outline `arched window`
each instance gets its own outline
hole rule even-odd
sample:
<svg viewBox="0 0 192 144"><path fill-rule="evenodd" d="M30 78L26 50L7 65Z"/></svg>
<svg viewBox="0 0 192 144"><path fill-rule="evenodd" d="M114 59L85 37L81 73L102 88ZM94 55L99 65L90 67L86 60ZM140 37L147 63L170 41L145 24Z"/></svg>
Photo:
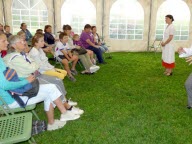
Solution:
<svg viewBox="0 0 192 144"><path fill-rule="evenodd" d="M40 28L43 29L44 29L44 26L48 24L48 14L46 6L42 0L13 0L12 7L12 20L13 34L16 34L19 30L20 32L20 24L22 23L26 23L28 28L32 34L33 34L37 31L35 30Z"/></svg>
<svg viewBox="0 0 192 144"><path fill-rule="evenodd" d="M96 23L96 10L93 4L90 0L66 0L63 5L61 9L61 25L67 24L71 25L72 28L74 32L80 34L84 28L85 23L86 24L95 25Z"/></svg>
<svg viewBox="0 0 192 144"><path fill-rule="evenodd" d="M117 39L123 39L138 40L142 40L143 38L144 17L144 12L142 7L137 0L117 0L112 6L112 7L110 11L110 19L109 32L110 38Z"/></svg>
<svg viewBox="0 0 192 144"><path fill-rule="evenodd" d="M174 39L177 40L188 40L189 34L189 30L190 16L190 12L189 8L186 3L182 0L166 0L159 8L157 13L156 28L156 38L163 38L163 33L167 25L165 22L165 17L168 13L169 14L173 15L175 21L173 23L174 26L176 31Z"/></svg>

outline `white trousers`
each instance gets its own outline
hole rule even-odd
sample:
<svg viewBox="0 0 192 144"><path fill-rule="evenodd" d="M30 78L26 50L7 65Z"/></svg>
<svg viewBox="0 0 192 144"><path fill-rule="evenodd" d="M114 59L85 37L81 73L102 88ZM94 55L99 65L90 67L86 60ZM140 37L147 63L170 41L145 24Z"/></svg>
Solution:
<svg viewBox="0 0 192 144"><path fill-rule="evenodd" d="M45 111L49 111L50 104L52 104L54 108L55 106L55 105L53 101L54 101L62 95L60 91L58 89L54 84L40 84L39 91L37 95L37 96L30 98L29 101L27 96L20 96L20 97L25 103L28 101L27 105L36 104L40 102L44 102L44 109ZM20 107L18 103L16 101L14 102L13 103L8 105L10 108L16 108Z"/></svg>

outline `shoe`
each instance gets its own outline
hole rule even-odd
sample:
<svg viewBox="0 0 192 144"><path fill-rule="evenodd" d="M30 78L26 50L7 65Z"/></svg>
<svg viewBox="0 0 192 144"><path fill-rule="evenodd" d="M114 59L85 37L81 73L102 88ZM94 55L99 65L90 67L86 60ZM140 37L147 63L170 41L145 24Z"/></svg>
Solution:
<svg viewBox="0 0 192 144"><path fill-rule="evenodd" d="M75 70L71 70L71 72L73 75L77 75L79 73Z"/></svg>
<svg viewBox="0 0 192 144"><path fill-rule="evenodd" d="M77 81L76 80L73 76L69 76L69 79L73 82Z"/></svg>
<svg viewBox="0 0 192 144"><path fill-rule="evenodd" d="M162 73L166 75L167 73L167 71L164 71L166 72Z"/></svg>
<svg viewBox="0 0 192 144"><path fill-rule="evenodd" d="M74 114L76 115L80 115L84 113L84 111L78 108L74 107L73 106L71 110L67 110L70 111Z"/></svg>
<svg viewBox="0 0 192 144"><path fill-rule="evenodd" d="M48 124L47 129L49 131L55 130L63 127L66 123L66 121L64 121L54 120L54 123L52 125Z"/></svg>
<svg viewBox="0 0 192 144"><path fill-rule="evenodd" d="M68 101L67 99L67 103L71 106L76 106L77 104L77 102L74 102L69 99Z"/></svg>
<svg viewBox="0 0 192 144"><path fill-rule="evenodd" d="M187 104L187 109L191 109L192 107L192 106L188 106Z"/></svg>
<svg viewBox="0 0 192 144"><path fill-rule="evenodd" d="M75 120L81 117L79 116L81 115L76 115L73 113L69 111L64 112L66 113L61 114L60 121L64 121Z"/></svg>
<svg viewBox="0 0 192 144"><path fill-rule="evenodd" d="M101 62L103 63L98 63L101 64L107 64L107 62Z"/></svg>
<svg viewBox="0 0 192 144"><path fill-rule="evenodd" d="M93 73L99 70L101 68L98 66L94 65L90 67L90 72Z"/></svg>
<svg viewBox="0 0 192 144"><path fill-rule="evenodd" d="M87 71L83 71L80 73L84 75L85 74L86 75L90 75L94 73L92 73Z"/></svg>
<svg viewBox="0 0 192 144"><path fill-rule="evenodd" d="M167 73L164 75L168 76L172 76L173 73L171 72L172 73Z"/></svg>

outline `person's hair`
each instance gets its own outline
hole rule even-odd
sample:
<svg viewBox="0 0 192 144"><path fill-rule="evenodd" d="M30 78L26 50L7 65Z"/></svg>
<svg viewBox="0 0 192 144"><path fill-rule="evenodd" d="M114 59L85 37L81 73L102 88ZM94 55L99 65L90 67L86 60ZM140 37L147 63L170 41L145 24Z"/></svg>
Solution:
<svg viewBox="0 0 192 144"><path fill-rule="evenodd" d="M91 29L92 31L95 27L96 29L96 26L92 26Z"/></svg>
<svg viewBox="0 0 192 144"><path fill-rule="evenodd" d="M7 27L11 27L9 25L5 25L4 27L4 31Z"/></svg>
<svg viewBox="0 0 192 144"><path fill-rule="evenodd" d="M63 39L64 36L68 36L66 33L62 32L59 34L59 39Z"/></svg>
<svg viewBox="0 0 192 144"><path fill-rule="evenodd" d="M17 35L12 35L8 38L9 46L12 47L12 45L19 41L20 39L21 38Z"/></svg>
<svg viewBox="0 0 192 144"><path fill-rule="evenodd" d="M36 46L35 45L35 43L38 43L39 39L45 36L42 34L38 33L36 34L32 37L32 47Z"/></svg>
<svg viewBox="0 0 192 144"><path fill-rule="evenodd" d="M25 32L21 31L20 31L16 34L19 36L22 36L20 35L25 34Z"/></svg>
<svg viewBox="0 0 192 144"><path fill-rule="evenodd" d="M53 27L50 25L45 25L44 30L45 33L46 31L49 27Z"/></svg>
<svg viewBox="0 0 192 144"><path fill-rule="evenodd" d="M22 29L23 25L27 24L25 23L21 23L20 29Z"/></svg>
<svg viewBox="0 0 192 144"><path fill-rule="evenodd" d="M165 17L170 18L172 21L173 23L174 19L173 16L169 14L170 15L166 15Z"/></svg>
<svg viewBox="0 0 192 144"><path fill-rule="evenodd" d="M84 30L90 28L91 30L91 25L90 24L86 24L84 27Z"/></svg>
<svg viewBox="0 0 192 144"><path fill-rule="evenodd" d="M73 37L74 40L77 36L80 36L78 34L74 34Z"/></svg>
<svg viewBox="0 0 192 144"><path fill-rule="evenodd" d="M63 31L66 30L72 30L71 26L69 25L63 25Z"/></svg>
<svg viewBox="0 0 192 144"><path fill-rule="evenodd" d="M38 29L37 28L36 33L43 33L43 30L42 29Z"/></svg>
<svg viewBox="0 0 192 144"><path fill-rule="evenodd" d="M2 22L1 24L0 22L0 26L3 26Z"/></svg>

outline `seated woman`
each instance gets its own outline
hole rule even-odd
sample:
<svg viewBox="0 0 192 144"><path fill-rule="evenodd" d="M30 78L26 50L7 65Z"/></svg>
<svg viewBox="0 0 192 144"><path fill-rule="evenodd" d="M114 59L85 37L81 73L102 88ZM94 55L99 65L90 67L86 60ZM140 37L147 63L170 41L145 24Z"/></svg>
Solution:
<svg viewBox="0 0 192 144"><path fill-rule="evenodd" d="M67 42L70 49L73 49L74 48L73 41L73 37L74 33L72 33L72 29L70 25L63 25L63 32L67 34L68 38L68 42Z"/></svg>
<svg viewBox="0 0 192 144"><path fill-rule="evenodd" d="M4 57L4 62L5 60L6 65L13 69L15 69L19 77L23 77L25 78L31 75L31 74L35 74L37 73L39 69L39 65L28 55L26 55L24 51L25 47L25 42L18 36L11 36L9 39L9 46L13 47L15 50L15 52L9 54ZM62 80L58 78L55 77L42 74L39 75L37 75L38 81L39 79L40 84L55 84L60 91L62 93L61 98L64 103L65 108L70 111L76 114L82 114L83 112L84 111L80 109L72 106L77 105L77 103L72 101L67 101L65 95L66 95L66 91Z"/></svg>
<svg viewBox="0 0 192 144"><path fill-rule="evenodd" d="M76 75L77 73L76 69L75 68L78 61L78 56L76 55L72 55L72 52L71 54L69 46L67 42L68 42L68 37L66 33L60 33L59 37L60 41L56 43L55 50L55 56L59 58L63 64L65 69L67 72L68 76L71 81L75 82L76 80L73 75ZM69 65L69 62L72 62L72 66L70 71Z"/></svg>
<svg viewBox="0 0 192 144"><path fill-rule="evenodd" d="M54 55L53 46L54 45L49 45L46 43L44 43L44 47L43 45L42 50L46 53L52 53L50 54ZM43 34L44 36L43 30L41 29L37 29L35 34Z"/></svg>
<svg viewBox="0 0 192 144"><path fill-rule="evenodd" d="M48 46L52 45L55 45L55 42L56 40L52 34L52 29L51 25L46 25L44 28L44 38L45 44L50 45Z"/></svg>
<svg viewBox="0 0 192 144"><path fill-rule="evenodd" d="M18 36L22 39L23 39L24 42L25 40L25 51L24 49L25 53L29 53L30 49L30 48L27 43L26 40L26 36L25 32L21 31L17 33Z"/></svg>
<svg viewBox="0 0 192 144"><path fill-rule="evenodd" d="M53 68L55 67L51 65L48 61L48 59L42 49L42 48L44 45L44 35L42 34L36 34L32 39L32 44L33 48L30 50L29 55L34 59L36 63L38 63L40 67L39 69L40 73L47 75L54 76L55 76L63 80L64 78L67 74L68 73L64 70Z"/></svg>
<svg viewBox="0 0 192 144"><path fill-rule="evenodd" d="M73 39L73 44L74 44L77 51L73 51L75 52L79 55L78 56L86 70L82 72L82 74L86 74L93 73L99 70L101 68L98 66L92 64L94 63L92 63L90 58L87 52L83 47L78 34L74 34ZM78 53L78 48L79 50L83 50L87 53L83 54ZM94 60L92 57L92 61L94 62Z"/></svg>
<svg viewBox="0 0 192 144"><path fill-rule="evenodd" d="M86 24L84 28L84 30L81 34L80 39L84 47L85 48L90 50L94 52L95 53L100 64L104 64L105 63L102 56L102 52L100 48L100 46L96 45L95 44L94 39L91 32L91 25L87 24Z"/></svg>
<svg viewBox="0 0 192 144"><path fill-rule="evenodd" d="M48 120L48 130L55 130L63 127L66 123L67 122L65 121L78 119L80 116L72 113L66 110L62 103L61 99L60 98L61 94L59 90L57 89L55 85L51 84L43 84L45 85L40 85L38 95L29 99L29 101L27 96L20 96L20 97L24 102L28 101L27 105L35 104L44 101L44 109L46 113ZM1 57L0 59L0 80L1 78L0 85L0 91L2 99L7 103L10 108L15 108L19 107L19 105L12 97L8 92L8 90L11 90L16 89L22 87L27 84L30 83L35 80L35 77L31 75L25 79L24 77L21 81L14 82L8 81L5 77L3 72L6 70L6 67ZM4 34L0 34L0 52L3 50L7 50L7 46L8 44L6 36ZM54 117L54 109L55 105L57 106L61 113L60 120L55 120Z"/></svg>
<svg viewBox="0 0 192 144"><path fill-rule="evenodd" d="M30 46L31 44L32 35L28 29L27 30L27 26L26 23L21 23L21 28L20 26L21 31L25 33L26 39L24 40L26 40L28 45Z"/></svg>
<svg viewBox="0 0 192 144"><path fill-rule="evenodd" d="M100 48L102 52L106 52L108 49L108 47L103 43L101 43L99 35L98 35L96 26L92 26L91 28L93 36L94 36L95 44L99 46L100 46Z"/></svg>

